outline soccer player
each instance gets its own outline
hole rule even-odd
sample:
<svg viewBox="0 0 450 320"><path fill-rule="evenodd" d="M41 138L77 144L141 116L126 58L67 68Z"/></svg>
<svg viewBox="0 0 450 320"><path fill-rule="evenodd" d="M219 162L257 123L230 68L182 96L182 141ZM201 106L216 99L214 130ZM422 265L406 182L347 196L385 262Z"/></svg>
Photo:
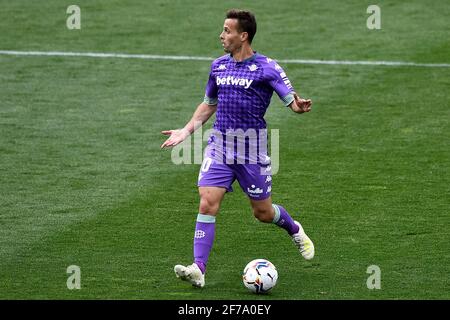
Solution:
<svg viewBox="0 0 450 320"><path fill-rule="evenodd" d="M181 129L162 131L162 134L170 136L161 146L162 148L174 146L182 142L216 113L216 118L213 128L215 132L209 139L203 163L200 169L198 182L200 201L193 242L194 263L188 266L176 265L174 270L177 277L197 287L203 287L205 283L205 271L215 235L215 220L222 200L226 192L232 192L231 184L237 179L244 192L248 195L254 215L260 222L273 223L287 231L303 257L309 261L314 255L314 245L299 222L293 219L283 206L271 202L271 169L269 156L260 147L256 158L245 154L242 161L222 161L224 156L233 160L239 160L235 150L223 147L228 136L232 136L230 132L255 130L267 134L264 116L269 104L274 90L284 105L299 114L311 111L311 99L303 99L298 96L282 68L272 59L252 50L251 44L257 29L255 17L251 12L233 9L227 12L220 38L224 50L227 54L212 62L204 100L197 108L189 122ZM258 134L255 142L246 140L245 145L248 149L265 138Z"/></svg>

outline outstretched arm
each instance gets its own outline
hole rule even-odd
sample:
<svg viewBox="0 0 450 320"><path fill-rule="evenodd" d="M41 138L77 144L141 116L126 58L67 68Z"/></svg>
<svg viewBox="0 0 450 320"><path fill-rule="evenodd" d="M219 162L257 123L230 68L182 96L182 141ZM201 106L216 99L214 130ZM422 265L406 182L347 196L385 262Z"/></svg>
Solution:
<svg viewBox="0 0 450 320"><path fill-rule="evenodd" d="M289 106L294 112L299 113L303 113L311 111L312 101L309 99L303 99L299 97L295 92L294 95L294 100Z"/></svg>
<svg viewBox="0 0 450 320"><path fill-rule="evenodd" d="M202 102L197 108L193 115L191 119L182 129L168 130L162 131L161 133L170 137L161 145L161 148L172 147L182 142L191 134L205 123L215 113L217 109L217 105L209 105L204 102Z"/></svg>

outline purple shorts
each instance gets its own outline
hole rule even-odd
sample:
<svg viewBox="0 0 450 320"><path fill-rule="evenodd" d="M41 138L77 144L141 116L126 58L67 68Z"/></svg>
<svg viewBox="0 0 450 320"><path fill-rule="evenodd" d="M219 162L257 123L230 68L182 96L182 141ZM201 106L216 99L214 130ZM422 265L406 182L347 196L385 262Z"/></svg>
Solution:
<svg viewBox="0 0 450 320"><path fill-rule="evenodd" d="M201 166L198 179L198 187L223 187L229 192L233 192L232 183L237 179L243 191L247 194L250 199L261 200L268 198L271 194L272 180L270 162L267 164L231 164L221 163L210 157L205 157Z"/></svg>

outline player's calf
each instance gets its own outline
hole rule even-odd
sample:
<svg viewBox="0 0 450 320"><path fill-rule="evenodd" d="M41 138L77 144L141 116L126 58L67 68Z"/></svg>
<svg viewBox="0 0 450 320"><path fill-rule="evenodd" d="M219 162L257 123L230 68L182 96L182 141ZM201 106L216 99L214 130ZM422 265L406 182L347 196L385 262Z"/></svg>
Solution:
<svg viewBox="0 0 450 320"><path fill-rule="evenodd" d="M254 210L253 213L256 219L257 219L261 222L266 223L272 223L273 221L273 216L274 218L273 212L261 210L259 211Z"/></svg>
<svg viewBox="0 0 450 320"><path fill-rule="evenodd" d="M254 214L255 218L262 222L267 223L272 223L275 215L274 209L272 205L272 202L270 198L266 198L268 199L258 200L251 200L252 209Z"/></svg>

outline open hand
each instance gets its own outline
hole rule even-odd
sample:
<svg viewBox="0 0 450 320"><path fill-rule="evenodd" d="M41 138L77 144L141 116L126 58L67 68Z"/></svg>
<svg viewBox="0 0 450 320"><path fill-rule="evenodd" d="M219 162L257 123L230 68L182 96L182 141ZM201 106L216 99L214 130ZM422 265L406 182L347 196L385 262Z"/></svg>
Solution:
<svg viewBox="0 0 450 320"><path fill-rule="evenodd" d="M177 129L175 130L169 130L161 131L162 134L167 135L170 137L161 145L161 148L170 147L176 146L177 145L185 140L190 134L187 129Z"/></svg>

